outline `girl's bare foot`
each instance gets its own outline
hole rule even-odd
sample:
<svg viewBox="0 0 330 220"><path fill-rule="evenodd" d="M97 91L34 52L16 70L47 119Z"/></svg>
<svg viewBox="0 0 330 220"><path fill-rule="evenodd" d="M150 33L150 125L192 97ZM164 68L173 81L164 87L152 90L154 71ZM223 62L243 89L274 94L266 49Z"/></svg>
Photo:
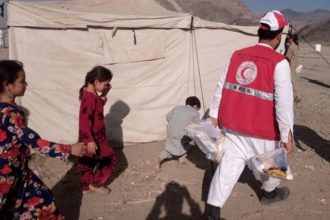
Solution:
<svg viewBox="0 0 330 220"><path fill-rule="evenodd" d="M92 190L88 189L89 190L84 190L82 191L83 195L93 192Z"/></svg>
<svg viewBox="0 0 330 220"><path fill-rule="evenodd" d="M103 186L101 187L95 187L91 185L89 185L89 187L90 191L97 192L103 194L109 194L111 191L112 190L108 188Z"/></svg>

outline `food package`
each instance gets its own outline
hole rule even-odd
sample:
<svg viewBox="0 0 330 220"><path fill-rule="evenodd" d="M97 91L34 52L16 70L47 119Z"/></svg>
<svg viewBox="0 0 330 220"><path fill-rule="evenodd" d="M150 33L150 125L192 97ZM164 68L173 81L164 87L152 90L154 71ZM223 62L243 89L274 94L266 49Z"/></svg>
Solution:
<svg viewBox="0 0 330 220"><path fill-rule="evenodd" d="M199 148L200 150L206 154L206 158L208 159L219 163L221 161L222 155L222 147L224 140L224 135L222 131L218 127L214 127L212 124L211 119L207 118L194 123L190 123L185 129L185 134L191 138Z"/></svg>
<svg viewBox="0 0 330 220"><path fill-rule="evenodd" d="M285 148L277 148L275 150L261 154L256 156L251 159L252 165L255 170L263 174L265 174L274 177L288 180L292 180L293 178L290 168L288 165L287 154L287 152Z"/></svg>

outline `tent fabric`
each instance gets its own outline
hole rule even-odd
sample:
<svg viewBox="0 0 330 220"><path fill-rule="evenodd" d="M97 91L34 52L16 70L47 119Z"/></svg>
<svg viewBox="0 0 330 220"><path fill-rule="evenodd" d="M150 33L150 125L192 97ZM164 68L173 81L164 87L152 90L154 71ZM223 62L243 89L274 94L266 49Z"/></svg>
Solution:
<svg viewBox="0 0 330 220"><path fill-rule="evenodd" d="M151 0L112 0L108 1L104 0L61 0L57 1L10 1L8 5L8 26L48 28L86 28L90 26L133 28L190 28L191 16L187 14L172 12L165 9Z"/></svg>
<svg viewBox="0 0 330 220"><path fill-rule="evenodd" d="M106 64L125 63L130 62L134 62L150 60L165 58L164 35L163 31L155 31L150 29L148 30L134 30L130 33L119 31L113 31L111 36L107 31L103 31L103 39L105 51L104 51L106 59Z"/></svg>
<svg viewBox="0 0 330 220"><path fill-rule="evenodd" d="M230 25L223 23L219 22L215 22L204 20L200 18L196 17L194 17L193 22L193 27L196 28L218 29L221 29L226 30L239 32L244 34L253 36L257 36L256 26L244 26Z"/></svg>
<svg viewBox="0 0 330 220"><path fill-rule="evenodd" d="M162 140L166 137L166 124L165 115L174 105L182 104L189 95L197 95L204 103L200 112L202 116L207 110L221 72L229 61L231 54L237 49L255 44L258 38L248 33L255 33L258 27L244 27L230 26L223 24L211 23L195 18L186 19L186 15L174 13L176 19L181 18L184 22L193 22L197 27L190 31L191 23L180 26L179 23L168 25L168 18L165 14L173 14L162 9L162 18L155 16L156 12L149 8L157 8L151 0L134 1L145 5L141 8L147 8L144 14L141 9L132 10L137 16L127 15L127 19L131 26L124 22L125 13L124 9L115 14L115 7L130 1L112 1L104 0L104 4L110 7L113 2L112 12L106 15L114 18L113 23L106 22L102 24L96 19L105 15L105 8L95 6L91 11L97 16L90 20L79 20L79 26L89 27L85 29L71 28L58 29L58 20L48 17L49 21L44 17L63 11L62 6L52 7L56 1L43 1L40 5L35 2L25 2L9 1L8 13L9 17L9 55L11 59L21 60L24 64L29 85L25 95L21 98L20 103L27 113L29 126L39 132L43 137L51 140L71 143L77 141L78 131L78 116L79 108L78 91L83 84L86 73L96 65L104 65L113 72L112 88L108 96L109 100L104 109L107 135L112 142L120 144L124 142L148 142ZM75 11L67 10L67 17L76 17L77 10L81 12L87 11L86 7L92 7L91 1L83 1L85 5L77 5ZM135 29L140 21L139 17L147 17L148 27ZM34 12L42 12L41 7L46 11L42 17ZM98 0L101 6L102 1Z"/></svg>

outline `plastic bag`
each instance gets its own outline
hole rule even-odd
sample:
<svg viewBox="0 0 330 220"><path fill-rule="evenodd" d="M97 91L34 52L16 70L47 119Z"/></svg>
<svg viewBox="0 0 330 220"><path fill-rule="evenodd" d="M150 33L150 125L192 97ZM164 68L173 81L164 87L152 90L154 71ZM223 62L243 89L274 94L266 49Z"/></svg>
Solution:
<svg viewBox="0 0 330 220"><path fill-rule="evenodd" d="M296 73L298 74L302 71L303 67L303 65L298 65L296 69L295 70Z"/></svg>
<svg viewBox="0 0 330 220"><path fill-rule="evenodd" d="M272 151L261 154L251 158L252 165L254 169L263 174L265 174L274 177L288 180L292 180L293 178L290 168L288 165L287 154L287 152L285 148L279 148Z"/></svg>
<svg viewBox="0 0 330 220"><path fill-rule="evenodd" d="M222 147L224 140L224 135L222 131L217 127L215 128L212 124L211 120L209 118L207 119L203 119L196 123L190 123L184 130L186 135L188 136L194 141L201 151L205 153L207 159L217 162L220 162L223 153L222 152Z"/></svg>

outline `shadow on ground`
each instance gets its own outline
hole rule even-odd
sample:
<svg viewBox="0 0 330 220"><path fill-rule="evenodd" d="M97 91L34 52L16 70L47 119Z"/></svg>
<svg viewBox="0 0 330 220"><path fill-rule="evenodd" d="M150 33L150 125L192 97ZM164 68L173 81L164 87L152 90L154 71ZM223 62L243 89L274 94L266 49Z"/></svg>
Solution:
<svg viewBox="0 0 330 220"><path fill-rule="evenodd" d="M77 159L75 158L71 160L75 163L70 170L66 174L52 189L55 199L57 207L66 220L79 220L80 213L80 209L82 202L82 194L81 190L80 177L76 167L77 163Z"/></svg>
<svg viewBox="0 0 330 220"><path fill-rule="evenodd" d="M299 143L301 142L312 149L321 157L327 161L330 162L330 141L325 139L319 135L316 131L313 130L308 127L301 125L296 125L298 124L294 125L294 138L296 145L296 147L304 151L307 150Z"/></svg>
<svg viewBox="0 0 330 220"><path fill-rule="evenodd" d="M301 78L306 80L310 82L311 83L321 86L326 88L330 88L330 85L324 83L317 80L312 79L305 77L301 77Z"/></svg>
<svg viewBox="0 0 330 220"><path fill-rule="evenodd" d="M128 166L128 162L126 157L124 153L124 136L122 126L123 121L124 123L124 119L130 112L130 107L124 101L118 100L110 107L109 112L105 117L106 134L115 153L117 159L117 163L115 167L112 175L108 181L107 181L106 185L110 184L117 178L126 170Z"/></svg>
<svg viewBox="0 0 330 220"><path fill-rule="evenodd" d="M186 187L181 185L174 181L171 181L166 185L166 189L162 194L157 197L155 203L147 217L146 220L189 220L194 219L198 220L203 219L201 210L198 203L192 199L189 192ZM183 211L183 205L185 199L189 205L190 215L184 214ZM161 211L164 210L165 214Z"/></svg>

